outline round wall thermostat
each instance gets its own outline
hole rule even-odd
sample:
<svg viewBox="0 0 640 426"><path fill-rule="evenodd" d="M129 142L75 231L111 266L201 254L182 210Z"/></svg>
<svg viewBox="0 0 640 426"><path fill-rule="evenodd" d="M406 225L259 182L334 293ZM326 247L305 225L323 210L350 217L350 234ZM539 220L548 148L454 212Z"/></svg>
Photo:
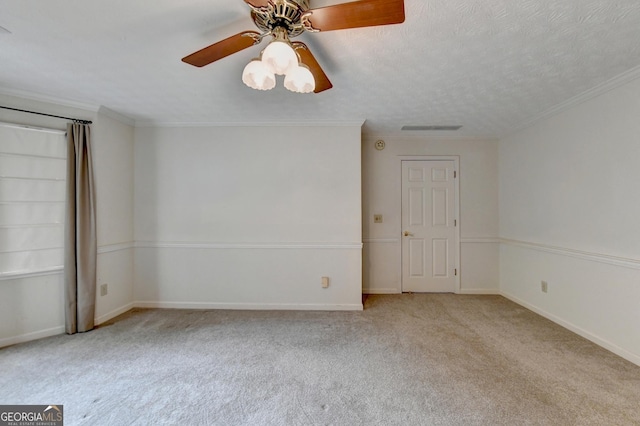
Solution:
<svg viewBox="0 0 640 426"><path fill-rule="evenodd" d="M375 148L378 150L383 150L385 147L385 142L382 140L377 140L375 144Z"/></svg>

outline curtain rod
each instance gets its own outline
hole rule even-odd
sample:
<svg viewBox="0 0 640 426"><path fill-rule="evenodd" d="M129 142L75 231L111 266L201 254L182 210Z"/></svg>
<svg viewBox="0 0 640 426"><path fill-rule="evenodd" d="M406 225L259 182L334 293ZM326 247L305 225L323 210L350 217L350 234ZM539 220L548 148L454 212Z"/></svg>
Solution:
<svg viewBox="0 0 640 426"><path fill-rule="evenodd" d="M92 121L79 119L49 114L38 112L20 109L8 107L0 105L0 108L9 110L21 112L38 115L56 118L68 120L72 121L76 123L85 124L92 124Z"/></svg>

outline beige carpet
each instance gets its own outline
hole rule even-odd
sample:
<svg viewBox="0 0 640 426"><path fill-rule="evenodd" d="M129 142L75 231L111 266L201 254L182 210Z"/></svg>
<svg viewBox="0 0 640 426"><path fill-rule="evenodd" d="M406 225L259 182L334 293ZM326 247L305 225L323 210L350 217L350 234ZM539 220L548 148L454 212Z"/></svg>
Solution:
<svg viewBox="0 0 640 426"><path fill-rule="evenodd" d="M92 332L73 336L57 336L0 350L0 404L63 404L67 425L155 425L160 424L211 425L640 425L640 368L499 296L395 295L367 297L364 312L285 312L134 310Z"/></svg>

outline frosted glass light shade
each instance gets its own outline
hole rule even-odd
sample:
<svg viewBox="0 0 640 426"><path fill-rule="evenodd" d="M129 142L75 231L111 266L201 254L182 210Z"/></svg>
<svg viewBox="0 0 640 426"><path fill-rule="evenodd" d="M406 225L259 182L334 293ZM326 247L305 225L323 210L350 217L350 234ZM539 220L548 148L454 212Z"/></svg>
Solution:
<svg viewBox="0 0 640 426"><path fill-rule="evenodd" d="M268 66L258 59L254 59L244 68L242 76L242 81L248 86L254 89L261 90L270 90L274 88L276 83L275 76Z"/></svg>
<svg viewBox="0 0 640 426"><path fill-rule="evenodd" d="M281 41L272 41L265 49L262 55L262 60L271 70L274 74L281 75L285 75L290 68L297 66L298 62L296 53L290 45Z"/></svg>
<svg viewBox="0 0 640 426"><path fill-rule="evenodd" d="M315 80L309 69L304 65L299 65L289 70L284 81L284 85L288 90L299 93L309 93L315 91Z"/></svg>

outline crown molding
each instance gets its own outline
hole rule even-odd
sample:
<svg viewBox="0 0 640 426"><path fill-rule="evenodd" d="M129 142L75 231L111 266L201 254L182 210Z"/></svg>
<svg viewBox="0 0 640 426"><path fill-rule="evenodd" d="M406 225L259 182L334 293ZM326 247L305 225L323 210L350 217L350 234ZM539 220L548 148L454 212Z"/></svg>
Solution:
<svg viewBox="0 0 640 426"><path fill-rule="evenodd" d="M258 121L248 122L171 122L147 120L139 120L135 122L135 128L186 128L209 127L363 127L365 120L326 121L268 121L262 122Z"/></svg>
<svg viewBox="0 0 640 426"><path fill-rule="evenodd" d="M554 106L520 123L499 137L502 139L530 127L543 120L557 115L571 108L581 104L589 100L604 94L633 81L640 78L640 66L637 66L586 91Z"/></svg>
<svg viewBox="0 0 640 426"><path fill-rule="evenodd" d="M100 106L97 112L100 115L104 115L123 124L128 125L134 128L136 123L134 119L119 113L104 106Z"/></svg>
<svg viewBox="0 0 640 426"><path fill-rule="evenodd" d="M27 91L4 87L0 87L0 95L12 96L18 98L61 106L79 109L94 113L98 112L99 106L97 105L85 103L36 93Z"/></svg>

